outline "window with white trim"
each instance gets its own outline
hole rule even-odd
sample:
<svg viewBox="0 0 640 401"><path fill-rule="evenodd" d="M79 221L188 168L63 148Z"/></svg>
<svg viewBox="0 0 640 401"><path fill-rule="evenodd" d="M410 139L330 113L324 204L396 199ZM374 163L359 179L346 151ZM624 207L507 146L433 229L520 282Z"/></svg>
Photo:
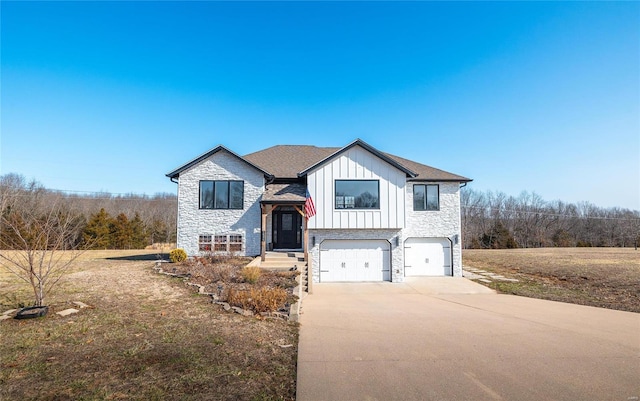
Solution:
<svg viewBox="0 0 640 401"><path fill-rule="evenodd" d="M218 252L237 253L242 252L243 248L243 235L239 234L226 234L222 235L217 235L213 236L213 251Z"/></svg>
<svg viewBox="0 0 640 401"><path fill-rule="evenodd" d="M230 252L241 252L243 247L243 239L242 235L239 235L235 234L233 235L229 235L228 240L229 253Z"/></svg>
<svg viewBox="0 0 640 401"><path fill-rule="evenodd" d="M199 237L199 241L198 246L200 251L210 252L212 249L212 235L200 235Z"/></svg>

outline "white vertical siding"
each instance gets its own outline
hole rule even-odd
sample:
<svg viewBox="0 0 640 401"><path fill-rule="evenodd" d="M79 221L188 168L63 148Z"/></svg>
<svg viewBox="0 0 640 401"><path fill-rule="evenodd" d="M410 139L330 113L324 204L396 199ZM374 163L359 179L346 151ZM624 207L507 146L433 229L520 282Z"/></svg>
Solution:
<svg viewBox="0 0 640 401"><path fill-rule="evenodd" d="M406 174L368 151L358 146L354 146L337 157L329 161L308 174L307 181L310 193L314 200L317 212L316 216L309 220L309 229L370 229L403 228L405 224L405 198ZM379 196L380 208L367 210L359 209L342 210L334 208L335 179L373 179L379 181Z"/></svg>

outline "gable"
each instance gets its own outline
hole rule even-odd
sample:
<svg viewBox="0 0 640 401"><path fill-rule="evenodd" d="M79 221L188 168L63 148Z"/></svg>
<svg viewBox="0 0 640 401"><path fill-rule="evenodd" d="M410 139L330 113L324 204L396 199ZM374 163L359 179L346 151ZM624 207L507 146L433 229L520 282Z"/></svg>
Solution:
<svg viewBox="0 0 640 401"><path fill-rule="evenodd" d="M263 173L268 178L297 179L306 175L313 169L324 163L328 162L356 146L360 147L403 172L409 181L434 181L467 182L472 181L471 179L438 169L407 159L384 152L379 151L358 138L357 140L342 148L334 147L319 147L308 145L278 145L242 156L238 155L221 145L196 158L166 175L170 179L175 179L185 170L201 162L217 152L225 151Z"/></svg>
<svg viewBox="0 0 640 401"><path fill-rule="evenodd" d="M314 164L302 171L298 173L298 176L302 176L306 175L311 171L326 163L328 163L354 148L360 148L367 152L397 169L405 173L407 177L414 177L418 175L401 164L396 160L381 152L359 139L358 139L353 142Z"/></svg>
<svg viewBox="0 0 640 401"><path fill-rule="evenodd" d="M182 166L166 174L166 176L173 180L174 178L178 178L181 173L209 159L217 153L222 152L229 154L231 157L243 162L266 175L267 176L272 176L269 172L245 159L221 145L216 147L196 158Z"/></svg>
<svg viewBox="0 0 640 401"><path fill-rule="evenodd" d="M276 178L296 179L307 174L311 170L323 163L327 162L353 147L359 145L373 154L404 172L408 180L433 181L469 182L471 179L435 168L385 152L381 152L359 139L344 147L319 147L307 145L278 145L245 155L244 159L269 172Z"/></svg>
<svg viewBox="0 0 640 401"><path fill-rule="evenodd" d="M309 228L318 229L365 229L398 228L404 227L404 206L406 179L406 173L360 146L353 146L324 161L306 173L308 189L315 203L317 213L315 218L309 220ZM378 205L371 208L346 208L337 206L337 181L368 181L375 182L375 188Z"/></svg>

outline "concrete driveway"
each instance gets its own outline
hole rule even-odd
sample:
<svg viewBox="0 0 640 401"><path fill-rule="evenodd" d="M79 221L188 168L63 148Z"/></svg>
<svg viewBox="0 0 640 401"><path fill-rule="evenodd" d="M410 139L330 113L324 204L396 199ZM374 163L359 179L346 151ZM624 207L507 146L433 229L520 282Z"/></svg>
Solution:
<svg viewBox="0 0 640 401"><path fill-rule="evenodd" d="M415 278L405 283L314 284L314 294L306 297L302 304L301 326L299 347L297 397L298 401L319 400L606 400L637 401L640 396L640 314L630 313L492 293L484 287L463 278Z"/></svg>

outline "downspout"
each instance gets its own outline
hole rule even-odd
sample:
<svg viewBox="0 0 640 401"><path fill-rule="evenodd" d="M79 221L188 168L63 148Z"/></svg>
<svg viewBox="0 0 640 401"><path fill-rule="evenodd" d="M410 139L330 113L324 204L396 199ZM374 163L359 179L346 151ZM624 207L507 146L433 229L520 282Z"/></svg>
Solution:
<svg viewBox="0 0 640 401"><path fill-rule="evenodd" d="M262 203L262 197L264 194L264 190L260 201L260 211L261 215L260 222L260 259L263 263L266 259L266 229L267 224L266 209L266 205ZM271 184L275 180L275 176L271 175L265 175L265 180L264 189L266 192L267 185Z"/></svg>
<svg viewBox="0 0 640 401"><path fill-rule="evenodd" d="M451 238L449 237L445 237L449 240L450 244L450 251L451 269L451 276L454 277L454 256L453 252L454 248L454 244Z"/></svg>
<svg viewBox="0 0 640 401"><path fill-rule="evenodd" d="M461 226L459 237L460 235L459 241L461 244L461 261L462 259L462 247L463 249L462 240L462 228ZM467 186L468 182L465 182L461 185L460 185L459 189L461 189ZM453 244L452 246L452 277L453 275ZM462 226L462 216L461 219L460 225ZM461 272L462 270L462 264L461 266ZM462 207L459 208L462 209Z"/></svg>
<svg viewBox="0 0 640 401"><path fill-rule="evenodd" d="M178 244L178 235L179 219L179 206L176 215L176 248ZM169 177L171 182L172 182L178 185L178 194L176 195L179 195L179 182L173 180L177 177ZM178 204L179 204L178 200L177 203Z"/></svg>

